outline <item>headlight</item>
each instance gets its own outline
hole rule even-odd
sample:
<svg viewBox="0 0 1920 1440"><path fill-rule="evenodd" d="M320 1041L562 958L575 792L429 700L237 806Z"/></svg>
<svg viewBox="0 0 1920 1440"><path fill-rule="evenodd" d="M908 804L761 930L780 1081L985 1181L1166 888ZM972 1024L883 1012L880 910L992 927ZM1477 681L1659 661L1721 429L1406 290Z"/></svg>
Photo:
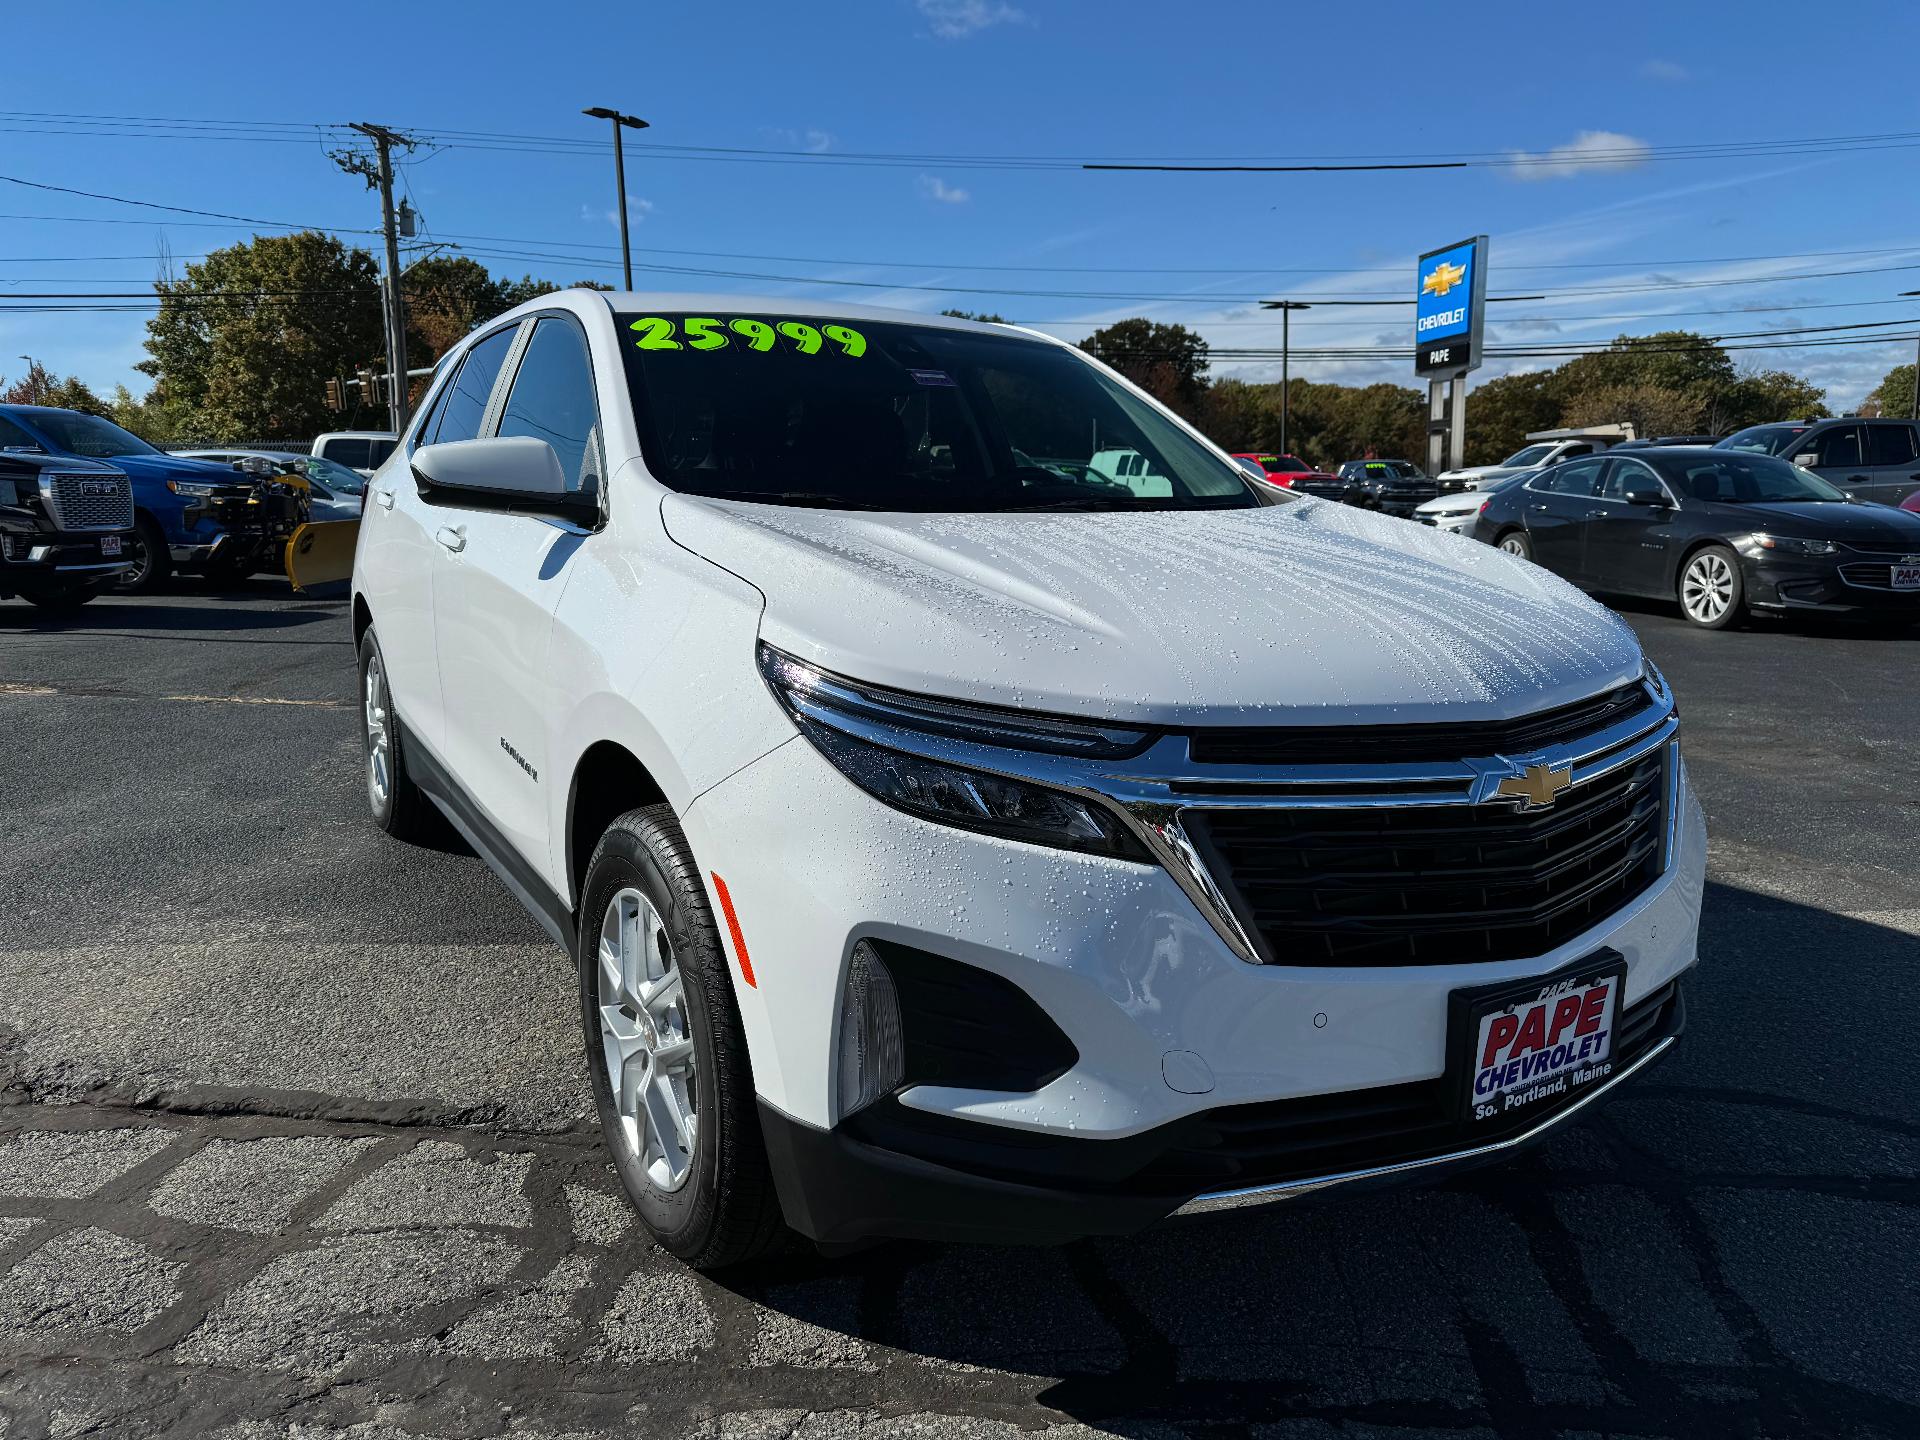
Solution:
<svg viewBox="0 0 1920 1440"><path fill-rule="evenodd" d="M1838 547L1832 541L1771 535L1765 532L1756 532L1748 537L1745 546L1750 553L1763 552L1772 552L1812 556L1835 554Z"/></svg>
<svg viewBox="0 0 1920 1440"><path fill-rule="evenodd" d="M168 480L167 485L169 490L184 497L203 499L213 497L217 488L214 484L177 480Z"/></svg>
<svg viewBox="0 0 1920 1440"><path fill-rule="evenodd" d="M1136 753L1152 737L1146 732L990 709L869 686L827 673L762 643L757 654L764 679L807 739L849 779L886 804L931 821L1036 844L1150 862L1149 855L1118 815L1099 802L994 772L995 756L1015 751L1111 758Z"/></svg>

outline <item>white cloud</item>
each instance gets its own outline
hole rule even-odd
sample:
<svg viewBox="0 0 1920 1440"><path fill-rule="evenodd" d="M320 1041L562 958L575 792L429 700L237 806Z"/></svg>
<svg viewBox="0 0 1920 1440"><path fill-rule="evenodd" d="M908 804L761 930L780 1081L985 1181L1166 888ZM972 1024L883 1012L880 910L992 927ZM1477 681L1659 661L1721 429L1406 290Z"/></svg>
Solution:
<svg viewBox="0 0 1920 1440"><path fill-rule="evenodd" d="M787 148L802 150L815 154L828 152L835 143L834 135L821 129L810 127L803 130L781 127L765 127L763 133Z"/></svg>
<svg viewBox="0 0 1920 1440"><path fill-rule="evenodd" d="M936 37L949 40L964 38L977 32L1001 24L1033 24L1027 14L1005 0L915 0L916 7Z"/></svg>
<svg viewBox="0 0 1920 1440"><path fill-rule="evenodd" d="M970 192L966 189L949 185L937 176L923 175L919 177L919 189L925 197L938 202L948 204L964 204L970 200Z"/></svg>
<svg viewBox="0 0 1920 1440"><path fill-rule="evenodd" d="M1644 164L1649 157L1651 148L1646 141L1615 132L1601 131L1582 131L1566 144L1541 152L1509 151L1509 159L1514 162L1509 172L1517 180L1535 180L1567 177L1583 173L1628 170Z"/></svg>
<svg viewBox="0 0 1920 1440"><path fill-rule="evenodd" d="M618 210L610 208L604 208L582 203L580 217L583 222L602 220L608 225L617 227L619 222ZM655 208L654 202L628 193L626 198L630 224L640 224Z"/></svg>
<svg viewBox="0 0 1920 1440"><path fill-rule="evenodd" d="M1690 79L1690 72L1683 66L1675 62L1658 58L1653 58L1646 61L1640 66L1639 73L1645 79L1670 83L1678 83Z"/></svg>

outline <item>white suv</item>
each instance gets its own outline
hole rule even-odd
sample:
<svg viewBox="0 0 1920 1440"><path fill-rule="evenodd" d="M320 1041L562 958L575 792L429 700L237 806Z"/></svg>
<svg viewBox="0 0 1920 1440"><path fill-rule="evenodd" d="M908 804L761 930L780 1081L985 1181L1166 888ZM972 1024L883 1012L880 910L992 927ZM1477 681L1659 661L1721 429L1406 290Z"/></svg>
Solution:
<svg viewBox="0 0 1920 1440"><path fill-rule="evenodd" d="M442 812L577 961L585 1047L609 1146L635 1206L663 1246L701 1266L745 1260L788 1227L830 1247L881 1236L1042 1240L1135 1229L1169 1214L1487 1158L1536 1137L1662 1053L1681 1028L1680 976L1695 960L1706 837L1679 758L1674 701L1620 620L1546 572L1485 546L1261 485L1155 401L1070 345L1009 327L805 301L566 292L536 299L462 341L401 447L370 483L354 583L370 806L382 828L406 836ZM1141 454L1171 493L1141 496L1093 462L1114 449Z"/></svg>

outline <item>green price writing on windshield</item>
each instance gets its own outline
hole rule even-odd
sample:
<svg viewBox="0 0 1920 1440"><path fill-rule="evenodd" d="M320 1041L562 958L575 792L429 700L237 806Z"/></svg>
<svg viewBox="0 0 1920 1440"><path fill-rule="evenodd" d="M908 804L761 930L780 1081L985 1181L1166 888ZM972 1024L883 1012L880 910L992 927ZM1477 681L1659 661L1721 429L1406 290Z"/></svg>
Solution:
<svg viewBox="0 0 1920 1440"><path fill-rule="evenodd" d="M786 339L794 353L809 355L819 354L829 341L843 354L854 358L865 354L869 345L864 334L845 325L831 324L818 327L799 321L781 321L776 325L759 319L688 316L678 319L649 315L631 322L630 329L637 333L636 346L643 350L682 350L710 351L728 347L736 337L749 350L764 353L775 349L778 339Z"/></svg>

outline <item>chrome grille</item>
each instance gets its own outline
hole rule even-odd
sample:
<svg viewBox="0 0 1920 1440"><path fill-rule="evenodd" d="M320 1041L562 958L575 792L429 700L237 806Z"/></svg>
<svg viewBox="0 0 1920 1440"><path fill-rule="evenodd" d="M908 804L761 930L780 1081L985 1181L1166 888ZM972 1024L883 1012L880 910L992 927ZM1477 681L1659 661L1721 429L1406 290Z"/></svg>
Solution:
<svg viewBox="0 0 1920 1440"><path fill-rule="evenodd" d="M129 482L125 474L56 472L44 476L51 518L58 529L72 531L127 529L133 525L133 507Z"/></svg>

